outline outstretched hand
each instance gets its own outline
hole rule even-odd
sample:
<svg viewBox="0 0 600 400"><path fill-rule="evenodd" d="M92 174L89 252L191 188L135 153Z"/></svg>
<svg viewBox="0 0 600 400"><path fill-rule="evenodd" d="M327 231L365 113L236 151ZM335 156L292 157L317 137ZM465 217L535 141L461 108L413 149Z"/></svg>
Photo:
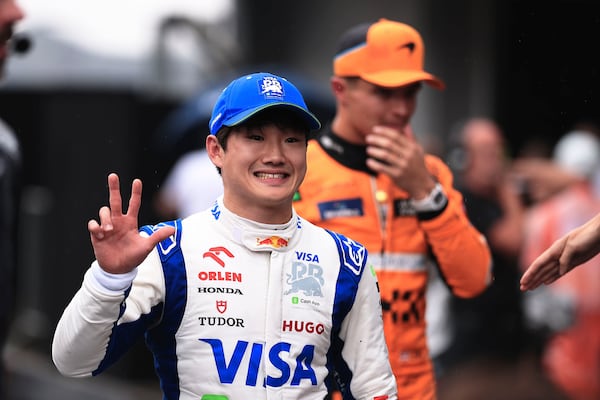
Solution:
<svg viewBox="0 0 600 400"><path fill-rule="evenodd" d="M520 284L521 290L532 290L543 284L548 285L555 281L568 272L592 258L600 252L600 213L588 222L574 229L561 238L557 240L536 259L532 263L525 272L521 279Z"/></svg>
<svg viewBox="0 0 600 400"><path fill-rule="evenodd" d="M99 223L93 219L88 222L88 227L95 256L102 269L109 273L120 274L132 271L143 261L159 242L174 234L175 230L173 227L164 227L156 231L149 237L140 235L138 225L138 216L141 203L142 183L140 179L135 179L132 184L131 195L126 213L124 215L118 175L112 172L108 177L109 197L109 206L103 206L99 211Z"/></svg>
<svg viewBox="0 0 600 400"><path fill-rule="evenodd" d="M566 263L561 264L560 260L566 245L567 239L565 237L555 242L538 257L528 268L523 275L520 281L520 287L522 291L535 289L543 284L549 285L570 269Z"/></svg>

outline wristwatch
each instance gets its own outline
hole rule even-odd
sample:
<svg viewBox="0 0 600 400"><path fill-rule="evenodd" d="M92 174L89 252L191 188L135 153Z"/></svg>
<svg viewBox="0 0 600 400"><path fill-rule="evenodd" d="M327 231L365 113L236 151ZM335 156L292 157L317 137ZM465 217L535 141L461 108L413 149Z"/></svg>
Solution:
<svg viewBox="0 0 600 400"><path fill-rule="evenodd" d="M432 190L425 198L417 200L411 198L411 204L414 209L417 213L434 212L442 210L446 205L448 200L441 184L437 182Z"/></svg>

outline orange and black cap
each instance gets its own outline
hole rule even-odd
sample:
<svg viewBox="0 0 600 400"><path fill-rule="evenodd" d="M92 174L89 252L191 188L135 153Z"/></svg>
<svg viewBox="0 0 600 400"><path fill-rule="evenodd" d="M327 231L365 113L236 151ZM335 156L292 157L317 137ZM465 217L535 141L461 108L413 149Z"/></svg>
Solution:
<svg viewBox="0 0 600 400"><path fill-rule="evenodd" d="M423 41L419 33L412 27L406 24L385 19L381 19L375 23L358 25L347 31L340 39L339 49L334 59L333 65L334 75L342 77L357 77L376 85L386 87L399 87L422 81L438 89L443 89L445 85L442 80L424 70L424 58L425 50Z"/></svg>

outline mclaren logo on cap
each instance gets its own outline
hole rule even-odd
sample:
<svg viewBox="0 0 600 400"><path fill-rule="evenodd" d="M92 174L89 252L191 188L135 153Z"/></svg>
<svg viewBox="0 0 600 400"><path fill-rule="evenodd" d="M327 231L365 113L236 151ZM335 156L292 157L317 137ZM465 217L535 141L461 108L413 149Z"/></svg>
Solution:
<svg viewBox="0 0 600 400"><path fill-rule="evenodd" d="M409 52L412 54L416 46L414 42L410 42L408 43L407 43L398 47L398 50L400 50L404 48L408 48Z"/></svg>
<svg viewBox="0 0 600 400"><path fill-rule="evenodd" d="M274 98L283 99L284 93L283 86L281 82L275 77L271 76L265 76L260 82L260 94L265 96L265 98Z"/></svg>

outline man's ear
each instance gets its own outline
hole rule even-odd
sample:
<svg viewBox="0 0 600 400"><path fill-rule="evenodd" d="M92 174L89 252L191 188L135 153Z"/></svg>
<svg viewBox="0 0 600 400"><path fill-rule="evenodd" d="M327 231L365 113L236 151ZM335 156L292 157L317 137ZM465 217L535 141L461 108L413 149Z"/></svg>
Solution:
<svg viewBox="0 0 600 400"><path fill-rule="evenodd" d="M336 97L344 91L346 86L346 81L342 78L336 76L332 76L330 80L330 84L332 92Z"/></svg>
<svg viewBox="0 0 600 400"><path fill-rule="evenodd" d="M215 135L209 134L206 139L206 150L209 157L215 166L221 168L223 163L222 159L223 157L224 151L219 143L219 142Z"/></svg>

